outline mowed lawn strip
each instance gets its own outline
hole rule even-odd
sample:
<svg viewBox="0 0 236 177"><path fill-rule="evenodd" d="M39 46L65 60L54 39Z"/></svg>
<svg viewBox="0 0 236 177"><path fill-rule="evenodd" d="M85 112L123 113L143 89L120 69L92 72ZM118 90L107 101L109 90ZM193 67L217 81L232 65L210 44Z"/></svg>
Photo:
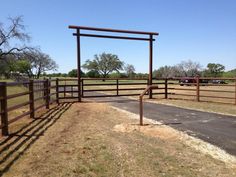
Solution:
<svg viewBox="0 0 236 177"><path fill-rule="evenodd" d="M175 106L183 108L191 109L196 110L204 111L209 112L213 112L221 114L231 115L236 116L236 105L231 104L213 103L205 102L201 102L186 100L165 99L155 99L155 98L151 100L149 99L145 99L145 101L159 104L163 104Z"/></svg>
<svg viewBox="0 0 236 177"><path fill-rule="evenodd" d="M137 124L139 120L130 119L127 114L114 109L103 103L74 103L62 116L48 117L54 123L50 126L39 122L38 128L45 129L43 133L38 133L29 138L25 137L27 142L36 137L37 138L25 152L23 145L17 151L21 152L20 156L11 166L3 176L25 176L23 177L32 176L36 177L47 176L110 176L138 176L142 177L149 176L228 176L235 176L236 169L228 166L224 163L209 156L204 155L181 142L176 138L165 138L165 136L155 137L144 134L138 131L124 132L114 131L115 126L121 124ZM8 164L6 160L1 166L1 171ZM14 140L9 141L14 143ZM11 154L14 156L15 152Z"/></svg>

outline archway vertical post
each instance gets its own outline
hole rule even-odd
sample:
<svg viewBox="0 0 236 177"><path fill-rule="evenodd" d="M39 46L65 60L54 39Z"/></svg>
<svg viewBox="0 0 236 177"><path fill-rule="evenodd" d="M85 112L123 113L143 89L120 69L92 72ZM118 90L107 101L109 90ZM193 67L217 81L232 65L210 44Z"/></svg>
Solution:
<svg viewBox="0 0 236 177"><path fill-rule="evenodd" d="M153 85L152 84L152 79L153 65L153 36L151 33L149 37L150 38L149 43L149 86ZM149 92L149 99L152 99L152 89L150 89Z"/></svg>
<svg viewBox="0 0 236 177"><path fill-rule="evenodd" d="M80 73L81 67L81 57L80 42L80 29L78 29L76 30L77 34L77 70L78 86L78 101L81 102L81 71Z"/></svg>

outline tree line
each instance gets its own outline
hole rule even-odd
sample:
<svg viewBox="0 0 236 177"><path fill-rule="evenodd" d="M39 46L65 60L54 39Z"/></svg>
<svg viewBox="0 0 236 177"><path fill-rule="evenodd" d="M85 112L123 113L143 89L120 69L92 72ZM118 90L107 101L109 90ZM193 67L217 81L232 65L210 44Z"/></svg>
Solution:
<svg viewBox="0 0 236 177"><path fill-rule="evenodd" d="M129 64L125 64L119 59L117 55L104 53L99 55L95 55L93 60L87 60L83 66L82 64L83 69L87 70L87 72L80 71L82 77L86 77L95 78L101 77L106 78L106 77L113 78L148 78L148 73L136 73L133 65ZM203 68L198 62L194 62L190 60L188 60L172 66L163 66L153 71L153 77L156 78L164 77L162 78L179 77L193 77L197 76L208 77L236 77L236 69L228 71L225 71L225 66L221 64L217 63L208 63L206 68ZM73 69L67 73L55 73L47 75L53 77L77 77L77 69Z"/></svg>
<svg viewBox="0 0 236 177"><path fill-rule="evenodd" d="M103 52L103 53L98 55L94 55L94 59L86 60L84 64L82 66L83 69L87 71L86 73L81 70L80 73L82 77L86 77L95 78L99 77L104 78L110 77L111 78L132 78L136 75L134 66L130 64L126 64L122 61L121 61L117 55ZM73 69L67 73L55 73L47 75L47 76L56 77L64 76L65 77L77 77L77 69Z"/></svg>
<svg viewBox="0 0 236 177"><path fill-rule="evenodd" d="M231 70L229 71L225 71L225 67L223 64L217 63L208 63L206 67L207 68L203 68L200 63L196 62L191 61L193 60L188 60L186 61L182 61L181 63L171 66L163 66L158 69L154 70L153 75L155 77L165 77L163 78L172 77L193 77L197 76L208 77L236 77L236 69Z"/></svg>
<svg viewBox="0 0 236 177"><path fill-rule="evenodd" d="M47 54L41 51L39 47L32 47L25 44L28 44L31 38L26 32L22 16L20 16L13 18L8 18L9 24L8 26L4 26L4 24L0 22L0 76L4 76L5 78L9 78L13 77L17 75L24 76L30 78L39 78L44 72L53 70L55 71L58 67L55 61Z"/></svg>

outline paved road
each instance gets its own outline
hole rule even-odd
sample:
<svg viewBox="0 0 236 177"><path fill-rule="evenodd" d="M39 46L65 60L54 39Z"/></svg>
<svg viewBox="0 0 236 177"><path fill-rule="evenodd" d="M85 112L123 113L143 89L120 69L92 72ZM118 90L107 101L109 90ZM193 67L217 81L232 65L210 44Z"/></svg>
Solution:
<svg viewBox="0 0 236 177"><path fill-rule="evenodd" d="M144 116L151 119L156 120L163 123L168 125L178 130L183 131L189 134L189 135L197 137L201 139L217 146L223 149L229 153L236 156L236 116L230 116L213 113L209 113L205 112L179 108L173 106L169 106L160 104L150 103L144 103ZM89 100L100 102L107 102L114 106L118 108L123 109L136 114L139 114L139 105L138 101L129 99L126 97L114 97L110 98L106 97L100 98L89 98Z"/></svg>

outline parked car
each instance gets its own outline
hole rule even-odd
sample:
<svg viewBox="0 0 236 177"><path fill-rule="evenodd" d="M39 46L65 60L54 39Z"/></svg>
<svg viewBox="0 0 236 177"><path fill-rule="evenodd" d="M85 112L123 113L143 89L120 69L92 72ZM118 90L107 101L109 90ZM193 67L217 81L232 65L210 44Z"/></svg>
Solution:
<svg viewBox="0 0 236 177"><path fill-rule="evenodd" d="M180 79L179 82L180 86L189 85L192 83L196 83L196 79L194 78L193 78L184 77Z"/></svg>
<svg viewBox="0 0 236 177"><path fill-rule="evenodd" d="M191 85L191 83L196 83L197 83L197 79L196 78L184 77L179 80L180 86L188 85L186 86ZM199 79L199 84L200 82L202 86L203 86L208 83L208 80L203 79ZM193 84L195 85L197 84Z"/></svg>
<svg viewBox="0 0 236 177"><path fill-rule="evenodd" d="M209 81L210 83L215 84L225 84L227 83L223 80L215 79L217 80L213 80Z"/></svg>

